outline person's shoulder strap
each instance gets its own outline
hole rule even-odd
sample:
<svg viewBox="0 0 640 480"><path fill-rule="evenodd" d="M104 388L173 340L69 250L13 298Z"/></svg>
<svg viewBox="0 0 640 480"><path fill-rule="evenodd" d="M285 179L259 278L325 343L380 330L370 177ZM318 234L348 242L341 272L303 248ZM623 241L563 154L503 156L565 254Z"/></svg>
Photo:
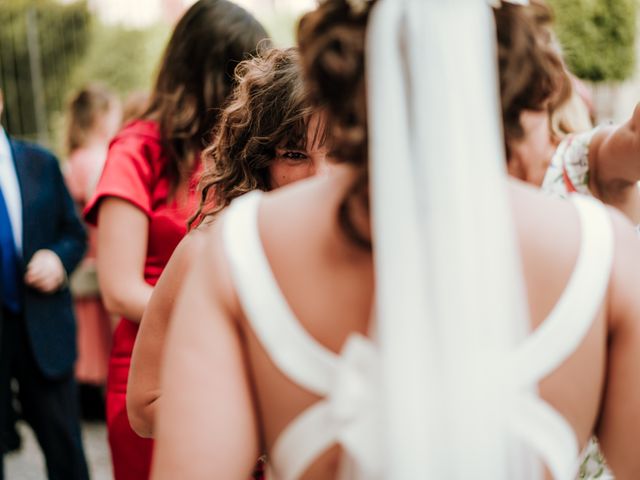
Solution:
<svg viewBox="0 0 640 480"><path fill-rule="evenodd" d="M335 368L336 356L318 343L305 331L292 312L278 285L265 254L260 237L258 226L258 211L261 197L260 192L254 191L235 200L228 209L224 218L223 233L224 244L236 291L247 319L253 330L270 357L281 371L302 387L321 395L326 392L331 382L330 377Z"/></svg>
<svg viewBox="0 0 640 480"><path fill-rule="evenodd" d="M523 383L535 382L545 377L570 356L583 340L603 302L609 282L614 252L613 230L610 217L605 207L599 202L587 196L576 194L570 197L578 212L581 225L581 233L580 248L576 265L564 292L548 317L529 337L520 352L521 361L519 370Z"/></svg>
<svg viewBox="0 0 640 480"><path fill-rule="evenodd" d="M592 325L605 297L609 282L614 250L613 232L610 217L603 205L590 197L575 194L570 197L577 208L581 225L581 244L576 265L566 288L550 315L516 350L508 363L510 387L520 392L517 408L513 409L510 420L511 429L534 449L556 478L574 478L578 453L578 446L575 433L565 418L546 402L533 393L540 381L557 368L578 348ZM527 390L531 393L523 395Z"/></svg>
<svg viewBox="0 0 640 480"><path fill-rule="evenodd" d="M270 453L270 465L280 478L287 479L299 478L313 461L333 444L338 443L344 448L342 467L374 472L382 458L378 453L376 427L379 423L373 415L375 400L371 386L377 374L376 353L369 341L358 335L351 335L339 356L319 344L302 326L294 315L278 285L261 242L258 224L258 213L261 195L257 191L234 200L223 218L223 240L235 287L248 322L269 356L281 371L300 386L323 398L303 412L281 432ZM348 478L374 478L368 475Z"/></svg>

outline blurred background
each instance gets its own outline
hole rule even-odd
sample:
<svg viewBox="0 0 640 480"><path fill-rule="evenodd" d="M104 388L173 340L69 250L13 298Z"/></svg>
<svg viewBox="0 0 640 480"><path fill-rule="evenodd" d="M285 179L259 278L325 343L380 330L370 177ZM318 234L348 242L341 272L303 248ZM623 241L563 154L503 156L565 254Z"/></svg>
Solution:
<svg viewBox="0 0 640 480"><path fill-rule="evenodd" d="M124 101L135 92L145 92L153 78L153 71L173 23L194 0L0 0L0 82L5 92L5 110L2 120L9 132L18 137L37 141L61 153L62 112L69 94L89 82L98 81L119 94ZM638 47L639 0L549 0L556 17L556 32L570 70L585 83L593 98L593 110L597 122L621 120L629 115L640 94ZM278 45L291 45L294 41L294 26L301 12L314 6L314 0L236 0L251 11L265 24Z"/></svg>
<svg viewBox="0 0 640 480"><path fill-rule="evenodd" d="M154 79L154 71L174 23L195 0L0 0L0 87L4 92L5 107L0 121L12 136L37 142L53 150L64 164L64 112L71 95L87 84L98 82L117 94L125 105L125 117L127 105L139 106ZM569 70L579 79L596 123L624 120L629 117L640 97L640 38L637 34L640 20L640 0L547 0L555 12L555 32ZM234 0L256 15L266 27L278 46L293 45L296 22L303 11L313 8L316 0ZM32 479L42 478L43 460L30 431L20 426L23 442L21 450L8 456L6 460L7 478ZM83 435L92 478L102 480L112 477L104 423L85 422Z"/></svg>
<svg viewBox="0 0 640 480"><path fill-rule="evenodd" d="M154 77L154 71L173 24L195 0L0 0L0 85L4 91L5 105L2 123L13 136L41 143L59 153L63 152L62 145L63 115L64 107L71 94L90 82L98 82L119 94L122 100L148 90ZM292 45L294 41L294 25L300 14L314 5L314 0L240 0L235 1L254 13L264 23L278 46Z"/></svg>
<svg viewBox="0 0 640 480"><path fill-rule="evenodd" d="M4 108L1 121L6 130L14 137L36 142L55 151L65 172L70 152L65 143L70 100L88 85L98 84L117 95L123 104L125 119L140 113L155 78L155 70L174 24L196 0L0 0L0 87L4 93ZM109 480L113 478L102 400L80 396L83 416L82 437L92 480ZM237 0L236 2L251 11L265 26L278 46L293 45L295 24L302 12L313 7L315 0ZM17 432L0 432L8 437L9 453L5 457L5 479L38 480L45 477L44 458L31 431L21 419L17 424ZM102 416L91 413L91 405L101 409Z"/></svg>

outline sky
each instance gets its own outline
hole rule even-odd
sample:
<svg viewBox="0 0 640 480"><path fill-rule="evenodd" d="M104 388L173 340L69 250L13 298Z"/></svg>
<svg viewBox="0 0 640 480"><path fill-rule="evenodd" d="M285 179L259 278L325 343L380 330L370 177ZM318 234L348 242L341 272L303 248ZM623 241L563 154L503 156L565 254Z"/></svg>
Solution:
<svg viewBox="0 0 640 480"><path fill-rule="evenodd" d="M186 8L195 2L194 0L88 0L89 6L105 23L114 24L122 24L134 28L141 28L170 17L172 13ZM232 0L259 16L272 12L274 8L280 10L286 10L297 14L310 9L315 5L315 0ZM58 0L64 3L71 3L78 0Z"/></svg>

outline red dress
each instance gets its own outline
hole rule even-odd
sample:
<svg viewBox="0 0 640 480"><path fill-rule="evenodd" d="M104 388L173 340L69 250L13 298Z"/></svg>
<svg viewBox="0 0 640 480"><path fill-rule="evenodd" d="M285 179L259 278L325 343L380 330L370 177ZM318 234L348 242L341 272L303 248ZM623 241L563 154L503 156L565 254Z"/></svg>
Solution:
<svg viewBox="0 0 640 480"><path fill-rule="evenodd" d="M85 211L85 220L91 224L96 224L101 200L107 197L117 197L128 201L147 215L149 219L148 243L144 269L144 279L151 285L155 285L176 246L186 233L186 222L197 206L195 191L195 174L192 178L187 195L178 195L182 200L170 199L170 184L166 174L167 157L162 147L158 125L154 122L140 120L127 125L112 141L105 166L94 195ZM126 413L126 388L133 347L139 324L122 317L114 333L107 382L107 426L115 480L143 480L149 477L153 441L139 437L131 428Z"/></svg>

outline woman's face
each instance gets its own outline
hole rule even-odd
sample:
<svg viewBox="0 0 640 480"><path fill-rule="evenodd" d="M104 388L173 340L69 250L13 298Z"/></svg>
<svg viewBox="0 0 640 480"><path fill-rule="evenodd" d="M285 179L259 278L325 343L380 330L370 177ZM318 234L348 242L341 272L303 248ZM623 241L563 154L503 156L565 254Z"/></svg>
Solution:
<svg viewBox="0 0 640 480"><path fill-rule="evenodd" d="M328 151L326 147L320 143L322 135L317 134L323 127L320 122L322 121L319 115L314 115L309 122L307 133L307 143L306 148L294 148L280 147L276 148L276 154L274 160L269 167L270 179L271 188L275 189L291 183L300 180L316 175L322 175L328 173L329 165L327 160L328 156Z"/></svg>

